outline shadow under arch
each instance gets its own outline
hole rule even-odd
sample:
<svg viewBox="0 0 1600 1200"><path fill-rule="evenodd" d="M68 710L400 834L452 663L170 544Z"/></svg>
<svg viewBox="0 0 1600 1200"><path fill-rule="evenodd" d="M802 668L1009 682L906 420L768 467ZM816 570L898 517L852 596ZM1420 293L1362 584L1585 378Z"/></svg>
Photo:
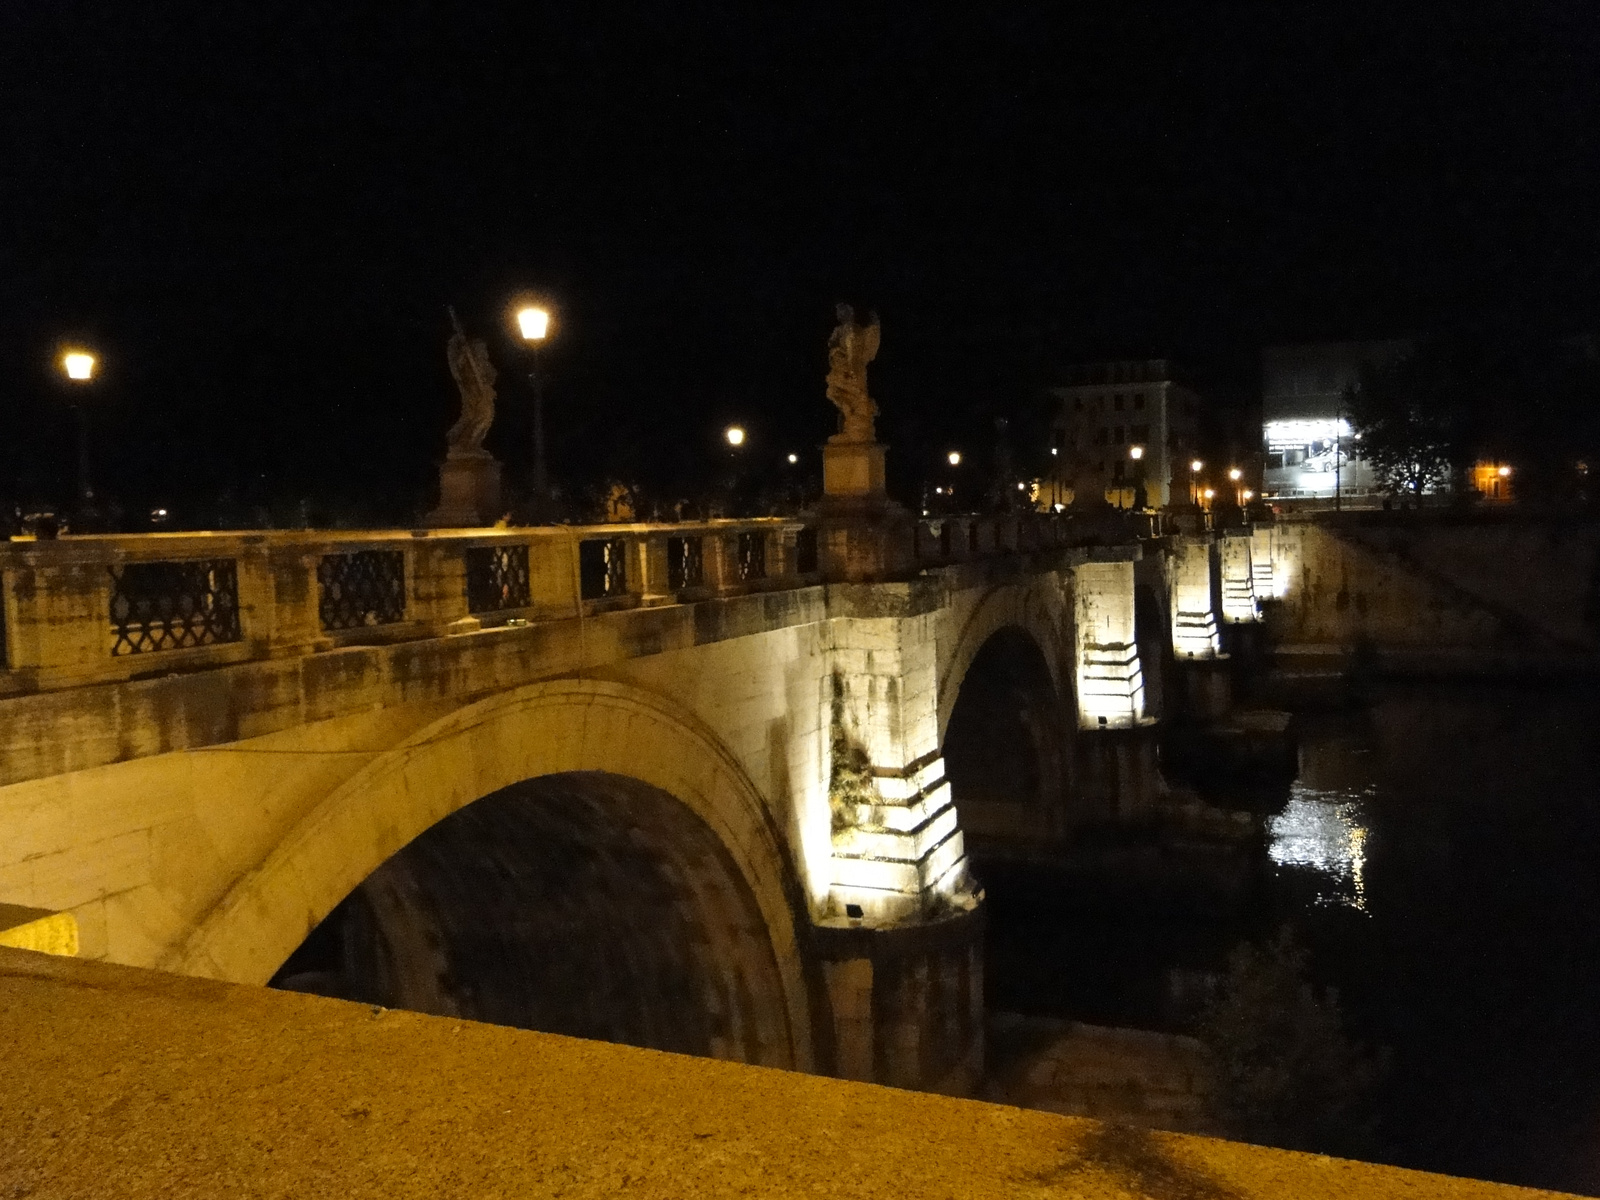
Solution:
<svg viewBox="0 0 1600 1200"><path fill-rule="evenodd" d="M691 715L654 694L616 682L566 679L501 692L453 712L384 751L317 805L260 861L242 874L159 966L182 973L249 983L267 983L333 910L393 857L447 818L482 799L542 778L600 774L651 790L606 785L610 800L596 800L597 779L561 792L597 816L600 808L615 814L677 804L700 823L749 896L748 919L764 933L779 984L781 1011L764 1018L769 1026L782 1025L786 1051L764 1050L761 1060L815 1071L812 1013L818 984L800 944L806 905L796 869L763 798L730 752ZM559 808L557 783L522 794ZM658 878L671 881L678 859L658 853ZM677 894L692 913L694 891L685 883Z"/></svg>
<svg viewBox="0 0 1600 1200"><path fill-rule="evenodd" d="M975 653L961 680L944 738L943 756L959 818L978 854L995 841L1043 841L1058 836L1062 827L1066 782L1065 746L1068 729L1065 710L1042 650L1033 636L1021 627L1007 624L992 632Z"/></svg>
<svg viewBox="0 0 1600 1200"><path fill-rule="evenodd" d="M658 788L619 775L584 770L545 776L506 787L444 818L382 864L327 916L273 978L274 986L395 1007L658 1049L784 1067L793 1066L781 978L758 906L731 856L701 818Z"/></svg>

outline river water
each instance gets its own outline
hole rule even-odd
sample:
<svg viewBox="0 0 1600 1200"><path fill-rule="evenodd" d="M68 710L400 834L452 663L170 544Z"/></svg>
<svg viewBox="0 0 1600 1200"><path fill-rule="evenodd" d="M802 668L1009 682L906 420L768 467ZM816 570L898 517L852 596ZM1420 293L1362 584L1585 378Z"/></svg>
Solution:
<svg viewBox="0 0 1600 1200"><path fill-rule="evenodd" d="M1228 948L1242 938L1262 939L1287 922L1310 952L1316 982L1336 988L1351 1032L1370 1045L1387 1047L1391 1064L1375 1097L1379 1159L1408 1166L1591 1194L1600 1193L1600 737L1600 689L1589 687L1396 685L1379 692L1358 712L1300 715L1300 774L1268 821L1265 851L1217 874L1212 886L1109 882L1105 872L1063 887L1059 878L1008 870L990 874L990 1002L995 1006L1117 1024L1180 1027L1182 980L1221 967Z"/></svg>

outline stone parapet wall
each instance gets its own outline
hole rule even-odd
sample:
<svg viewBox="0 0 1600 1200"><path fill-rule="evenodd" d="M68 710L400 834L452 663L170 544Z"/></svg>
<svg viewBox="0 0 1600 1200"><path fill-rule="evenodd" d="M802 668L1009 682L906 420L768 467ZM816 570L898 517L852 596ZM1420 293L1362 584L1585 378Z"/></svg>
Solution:
<svg viewBox="0 0 1600 1200"><path fill-rule="evenodd" d="M932 1197L1092 1196L1110 1200L1220 1196L1236 1200L1531 1200L1549 1193L1190 1136L1157 1133L1012 1108L328 1000L0 949L0 1018L9 1034L8 1053L0 1058L0 1192L20 1197L116 1195L127 1200L195 1200L225 1195L437 1197L444 1196L729 1196Z"/></svg>

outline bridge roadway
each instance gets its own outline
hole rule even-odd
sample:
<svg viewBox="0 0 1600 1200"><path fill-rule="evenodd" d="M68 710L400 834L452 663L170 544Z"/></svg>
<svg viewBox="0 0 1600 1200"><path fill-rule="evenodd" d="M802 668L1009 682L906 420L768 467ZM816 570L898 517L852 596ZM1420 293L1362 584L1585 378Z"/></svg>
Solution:
<svg viewBox="0 0 1600 1200"><path fill-rule="evenodd" d="M83 957L639 1045L928 1089L965 1092L982 1068L981 892L969 874L966 838L1056 845L1083 821L1125 818L1159 798L1151 735L1176 664L1216 658L1218 621L1254 619L1251 535L1136 537L1131 525L1039 515L919 522L894 571L852 571L835 533L794 520L502 530L187 534L67 538L0 547L5 669L0 678L0 901L73 916Z"/></svg>

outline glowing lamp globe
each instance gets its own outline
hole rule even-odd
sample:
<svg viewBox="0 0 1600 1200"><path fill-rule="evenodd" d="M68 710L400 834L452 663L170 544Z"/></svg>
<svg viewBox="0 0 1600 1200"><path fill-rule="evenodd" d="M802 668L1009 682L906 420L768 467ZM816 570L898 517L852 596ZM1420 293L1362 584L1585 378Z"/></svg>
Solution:
<svg viewBox="0 0 1600 1200"><path fill-rule="evenodd" d="M549 330L550 316L548 310L530 305L517 311L516 318L520 334L525 341L538 342L546 339Z"/></svg>
<svg viewBox="0 0 1600 1200"><path fill-rule="evenodd" d="M92 379L96 361L95 356L86 352L74 351L65 354L62 359L63 367L68 378L75 381L88 381Z"/></svg>

